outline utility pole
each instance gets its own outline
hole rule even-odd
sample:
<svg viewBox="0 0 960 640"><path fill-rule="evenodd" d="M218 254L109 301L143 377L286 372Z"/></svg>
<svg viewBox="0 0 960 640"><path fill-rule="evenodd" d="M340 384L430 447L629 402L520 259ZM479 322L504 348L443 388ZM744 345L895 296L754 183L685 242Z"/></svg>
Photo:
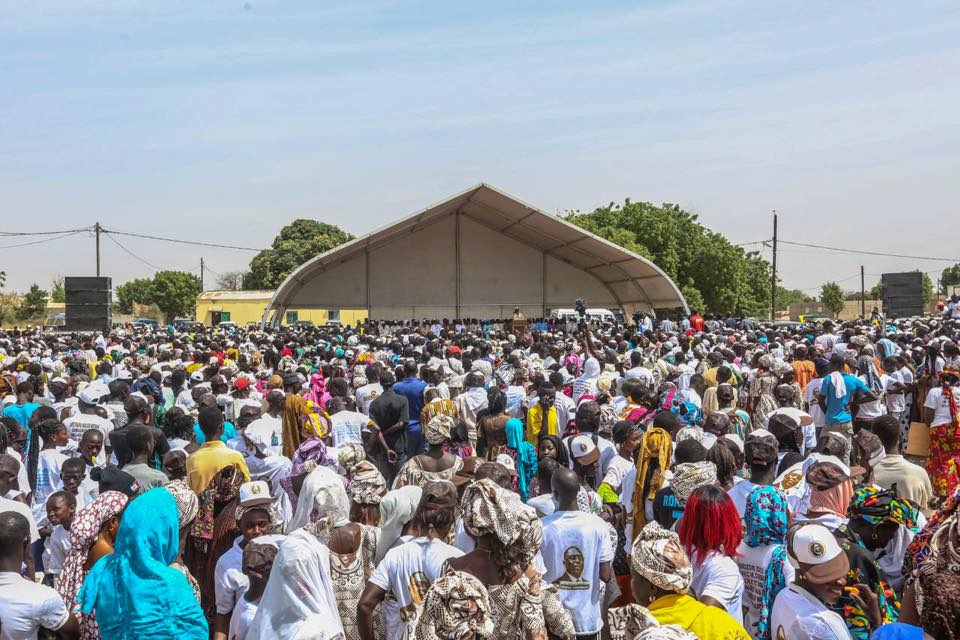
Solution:
<svg viewBox="0 0 960 640"><path fill-rule="evenodd" d="M200 276L201 292L205 291L204 286L204 261L203 257L201 257L200 262Z"/></svg>
<svg viewBox="0 0 960 640"><path fill-rule="evenodd" d="M771 291L771 321L775 321L776 307L777 281L777 252L778 230L776 209L773 209L773 230L772 253L772 268Z"/></svg>
<svg viewBox="0 0 960 640"><path fill-rule="evenodd" d="M864 267L862 264L860 269L861 281L861 315L865 320L865 278Z"/></svg>
<svg viewBox="0 0 960 640"><path fill-rule="evenodd" d="M100 236L102 228L99 222L95 222L95 230L96 262L96 276L100 277L101 273L100 248Z"/></svg>

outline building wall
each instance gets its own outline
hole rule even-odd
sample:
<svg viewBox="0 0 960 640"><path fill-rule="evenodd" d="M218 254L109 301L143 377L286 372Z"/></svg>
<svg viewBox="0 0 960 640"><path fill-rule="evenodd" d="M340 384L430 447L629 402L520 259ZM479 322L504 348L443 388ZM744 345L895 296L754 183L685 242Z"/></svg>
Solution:
<svg viewBox="0 0 960 640"><path fill-rule="evenodd" d="M259 323L266 307L271 297L243 298L233 299L221 296L214 299L205 299L202 293L197 300L195 315L196 320L208 326L212 325L215 312L229 313L229 320L241 326L251 323ZM320 326L330 320L330 312L326 309L289 309L280 323L289 325L288 316L296 313L295 320L309 320ZM340 322L344 325L353 325L358 321L364 320L367 316L366 310L335 310L339 315Z"/></svg>
<svg viewBox="0 0 960 640"><path fill-rule="evenodd" d="M794 303L789 306L789 319L794 320L799 320L801 315L818 314L831 315L823 303L813 302L815 303ZM859 300L854 301L845 301L843 310L838 314L837 319L842 321L855 320L860 316L861 305ZM875 300L867 299L865 302L865 307L868 317L874 307L882 310L883 306L881 300ZM926 313L937 313L936 301L927 305Z"/></svg>

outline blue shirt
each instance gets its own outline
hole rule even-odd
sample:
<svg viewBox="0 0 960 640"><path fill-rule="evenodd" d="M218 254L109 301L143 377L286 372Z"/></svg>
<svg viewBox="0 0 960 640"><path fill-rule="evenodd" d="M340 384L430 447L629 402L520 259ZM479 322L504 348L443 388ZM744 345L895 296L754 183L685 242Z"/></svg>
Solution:
<svg viewBox="0 0 960 640"><path fill-rule="evenodd" d="M419 416L424 405L424 393L427 383L417 378L408 378L395 384L393 390L397 393L407 398L409 407L409 414L408 431L415 432L419 432L420 428Z"/></svg>
<svg viewBox="0 0 960 640"><path fill-rule="evenodd" d="M237 436L235 428L233 424L225 420L223 432L219 439L225 443L229 440ZM196 439L196 443L201 446L206 440L205 436L197 423L194 426L194 432Z"/></svg>
<svg viewBox="0 0 960 640"><path fill-rule="evenodd" d="M28 422L33 413L41 406L37 403L30 402L30 403L8 405L3 411L3 417L13 418L20 426L29 431Z"/></svg>
<svg viewBox="0 0 960 640"><path fill-rule="evenodd" d="M834 388L829 376L825 378L820 388L820 395L826 399L826 409L825 414L826 424L841 424L851 422L852 416L848 408L850 402L858 392L863 393L871 391L858 377L845 373L841 373L846 387L846 394L838 399L834 392Z"/></svg>

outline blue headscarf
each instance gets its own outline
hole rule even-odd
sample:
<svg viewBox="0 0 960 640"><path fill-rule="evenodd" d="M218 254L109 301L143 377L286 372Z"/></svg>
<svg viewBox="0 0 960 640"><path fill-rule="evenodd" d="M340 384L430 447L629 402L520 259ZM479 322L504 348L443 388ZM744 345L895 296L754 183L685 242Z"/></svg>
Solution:
<svg viewBox="0 0 960 640"><path fill-rule="evenodd" d="M765 576L756 640L769 640L771 636L770 631L770 617L774 601L778 593L786 586L784 576L784 567L786 560L786 537L788 526L788 505L785 495L773 486L768 485L755 488L748 494L744 516L746 528L744 540L749 547L753 548L771 545L775 545Z"/></svg>
<svg viewBox="0 0 960 640"><path fill-rule="evenodd" d="M87 614L95 610L102 640L140 640L144 638L159 640L207 640L209 632L207 623L191 586L183 574L169 566L176 560L179 549L178 511L173 496L165 488L155 488L131 501L122 516L113 553L102 558L91 569L78 595L82 612Z"/></svg>
<svg viewBox="0 0 960 640"><path fill-rule="evenodd" d="M523 424L518 418L510 418L505 425L506 439L508 448L515 450L515 465L518 478L518 490L521 498L524 502L530 497L529 484L537 472L538 466L537 455L535 447L523 438Z"/></svg>
<svg viewBox="0 0 960 640"><path fill-rule="evenodd" d="M871 636L871 640L923 640L923 629L909 624L895 622L883 625L875 630Z"/></svg>

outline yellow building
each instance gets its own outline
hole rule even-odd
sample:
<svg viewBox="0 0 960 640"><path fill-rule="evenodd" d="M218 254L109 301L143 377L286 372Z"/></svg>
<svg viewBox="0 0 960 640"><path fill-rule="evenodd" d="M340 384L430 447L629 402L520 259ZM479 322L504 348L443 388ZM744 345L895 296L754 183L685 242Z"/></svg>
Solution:
<svg viewBox="0 0 960 640"><path fill-rule="evenodd" d="M207 326L212 326L224 321L231 321L240 326L260 322L264 311L272 297L274 291L205 291L197 297L195 314L196 320ZM299 321L310 321L319 326L331 321L338 321L345 326L364 320L368 315L366 310L318 309L287 309L280 323L288 326Z"/></svg>

